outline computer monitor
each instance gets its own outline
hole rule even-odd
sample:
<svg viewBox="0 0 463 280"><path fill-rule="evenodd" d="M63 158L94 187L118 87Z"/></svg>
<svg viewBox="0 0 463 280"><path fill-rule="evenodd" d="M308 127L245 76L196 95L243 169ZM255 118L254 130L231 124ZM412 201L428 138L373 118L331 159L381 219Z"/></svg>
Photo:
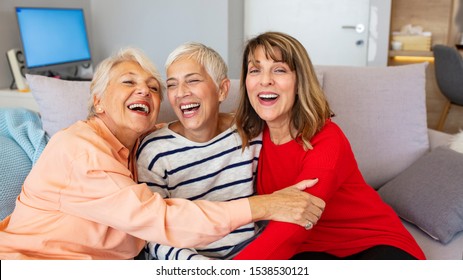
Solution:
<svg viewBox="0 0 463 280"><path fill-rule="evenodd" d="M16 7L16 14L26 66L29 72L47 71L48 72L66 67L85 64L90 65L91 61L91 55L83 9L77 8L58 8Z"/></svg>

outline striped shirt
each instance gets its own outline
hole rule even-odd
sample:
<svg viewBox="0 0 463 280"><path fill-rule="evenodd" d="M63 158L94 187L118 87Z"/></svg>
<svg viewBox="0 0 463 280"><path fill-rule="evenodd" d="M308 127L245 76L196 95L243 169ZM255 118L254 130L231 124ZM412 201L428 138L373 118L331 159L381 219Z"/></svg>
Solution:
<svg viewBox="0 0 463 280"><path fill-rule="evenodd" d="M160 193L164 198L183 198L195 200L229 201L254 195L254 181L257 170L258 158L262 143L261 136L251 141L250 146L243 151L241 147L241 140L235 126L228 129L209 141L204 143L194 142L174 132L166 126L152 133L145 138L141 144L137 156L138 178L140 182L146 182L152 191ZM151 257L162 260L209 259L230 259L252 240L259 230L255 224L251 223L237 229L225 237L202 248L175 248L153 243L148 244Z"/></svg>

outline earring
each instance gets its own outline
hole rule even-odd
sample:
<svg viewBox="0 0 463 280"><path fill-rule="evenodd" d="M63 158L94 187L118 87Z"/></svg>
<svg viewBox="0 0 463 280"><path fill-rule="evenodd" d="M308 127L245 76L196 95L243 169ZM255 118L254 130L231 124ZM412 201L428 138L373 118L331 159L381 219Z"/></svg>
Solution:
<svg viewBox="0 0 463 280"><path fill-rule="evenodd" d="M102 113L103 112L103 108L101 106L97 106L96 108L96 112L98 113Z"/></svg>

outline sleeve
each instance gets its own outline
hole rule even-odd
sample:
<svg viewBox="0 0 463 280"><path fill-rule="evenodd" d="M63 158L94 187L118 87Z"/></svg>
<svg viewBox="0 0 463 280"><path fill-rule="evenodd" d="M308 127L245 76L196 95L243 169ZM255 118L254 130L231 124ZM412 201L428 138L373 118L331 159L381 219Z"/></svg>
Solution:
<svg viewBox="0 0 463 280"><path fill-rule="evenodd" d="M312 139L313 150L309 150L301 163L303 166L300 173L294 182L298 182L305 179L318 178L319 182L313 187L306 189L307 192L324 200L329 208L330 199L339 187L346 170L341 171L340 165L343 168L349 168L344 162L348 156L345 148L348 143L341 131L338 129L329 129L331 130L321 132ZM270 221L268 225L260 236L259 236L235 257L235 259L254 259L258 260L273 259L289 259L296 254L301 243L310 238L311 230L307 231L302 227L297 225L280 222Z"/></svg>
<svg viewBox="0 0 463 280"><path fill-rule="evenodd" d="M189 247L204 246L222 237L238 227L251 221L251 213L248 199L226 202L190 201L183 199L164 199L158 194L153 194L148 188L146 184L138 184L132 180L130 171L110 154L102 153L97 154L93 151L78 157L73 157L68 159L70 167L66 176L64 185L60 192L60 210L75 216L109 226L147 241L171 245L177 247ZM63 186L63 181L58 183Z"/></svg>

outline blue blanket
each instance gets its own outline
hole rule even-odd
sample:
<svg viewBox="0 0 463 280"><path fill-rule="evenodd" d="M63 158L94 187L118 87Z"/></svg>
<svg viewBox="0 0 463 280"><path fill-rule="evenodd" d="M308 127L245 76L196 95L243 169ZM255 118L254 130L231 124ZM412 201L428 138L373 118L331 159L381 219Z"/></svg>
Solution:
<svg viewBox="0 0 463 280"><path fill-rule="evenodd" d="M22 185L33 164L36 162L46 145L49 139L45 132L42 128L42 124L38 113L26 109L16 108L2 108L0 111L0 220L5 217L13 211L17 195L20 193Z"/></svg>

